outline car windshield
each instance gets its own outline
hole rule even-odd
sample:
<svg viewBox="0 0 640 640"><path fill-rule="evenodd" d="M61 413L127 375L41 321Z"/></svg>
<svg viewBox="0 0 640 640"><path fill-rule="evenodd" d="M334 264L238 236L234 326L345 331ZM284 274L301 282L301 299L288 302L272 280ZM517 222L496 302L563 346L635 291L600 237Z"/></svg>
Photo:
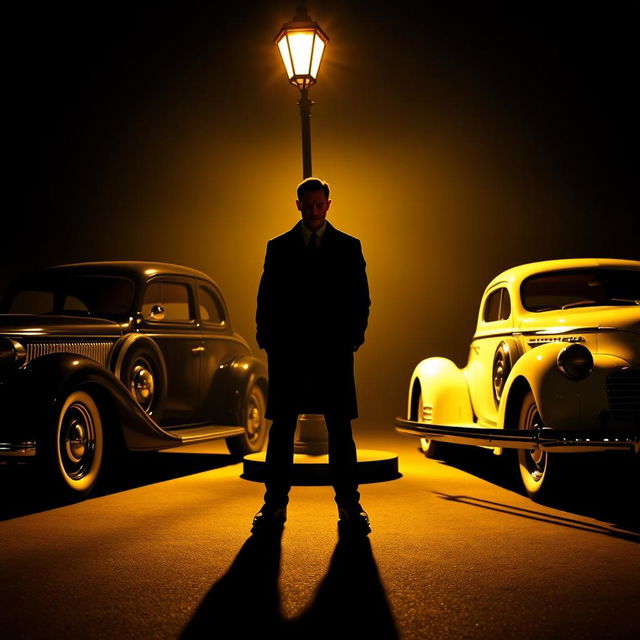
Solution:
<svg viewBox="0 0 640 640"><path fill-rule="evenodd" d="M576 307L623 305L640 305L640 271L630 270L597 268L543 273L528 278L521 284L521 296L523 305L528 311L538 312L556 309L564 309Z"/></svg>
<svg viewBox="0 0 640 640"><path fill-rule="evenodd" d="M2 312L17 314L36 314L83 315L101 317L120 317L130 313L133 305L134 291L134 283L129 278L109 275L78 275L66 273L49 273L30 277L19 281L10 288L2 305Z"/></svg>

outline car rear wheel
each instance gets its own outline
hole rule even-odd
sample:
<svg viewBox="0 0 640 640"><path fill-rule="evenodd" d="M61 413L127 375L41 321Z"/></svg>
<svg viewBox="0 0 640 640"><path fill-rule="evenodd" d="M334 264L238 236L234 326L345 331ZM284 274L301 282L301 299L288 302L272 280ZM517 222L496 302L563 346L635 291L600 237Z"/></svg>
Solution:
<svg viewBox="0 0 640 640"><path fill-rule="evenodd" d="M85 390L77 389L68 393L63 400L57 413L48 439L47 468L54 483L66 496L79 498L88 495L95 487L102 467L104 454L104 443L103 422L101 412L93 396Z"/></svg>
<svg viewBox="0 0 640 640"><path fill-rule="evenodd" d="M563 485L566 475L564 462L558 459L559 454L553 455L539 449L532 450L518 450L518 461L520 474L526 491L530 498L537 500L545 499L558 494ZM519 429L530 429L544 426L533 393L529 390L522 402L519 418Z"/></svg>
<svg viewBox="0 0 640 640"><path fill-rule="evenodd" d="M248 395L243 408L243 424L245 428L245 433L241 435L226 439L227 447L231 454L240 457L249 454L259 452L264 446L267 436L268 428L265 416L266 406L265 396L262 388L256 384L252 386Z"/></svg>

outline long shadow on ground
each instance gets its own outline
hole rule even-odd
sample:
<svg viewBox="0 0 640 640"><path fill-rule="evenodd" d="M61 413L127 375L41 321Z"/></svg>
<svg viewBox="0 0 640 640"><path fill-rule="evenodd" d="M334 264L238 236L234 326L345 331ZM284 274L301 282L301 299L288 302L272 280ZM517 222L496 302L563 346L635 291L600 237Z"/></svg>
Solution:
<svg viewBox="0 0 640 640"><path fill-rule="evenodd" d="M570 513L595 519L610 526L609 531L617 530L640 535L640 504L637 498L637 489L640 485L640 460L635 456L618 453L558 454L569 468L567 486L555 496L544 501L544 505ZM516 451L507 451L501 456L494 456L490 451L477 448L451 445L442 463L456 468L521 495L525 494L518 470ZM637 536L633 535L627 538L636 540ZM538 506L532 501L532 510Z"/></svg>
<svg viewBox="0 0 640 640"><path fill-rule="evenodd" d="M183 632L180 640L211 638L227 638L246 639L265 638L318 640L322 638L346 639L363 638L395 640L398 634L372 552L368 537L341 530L327 573L318 588L312 603L299 617L289 620L283 618L280 611L279 579L282 530L253 535L246 541L226 574L211 587Z"/></svg>

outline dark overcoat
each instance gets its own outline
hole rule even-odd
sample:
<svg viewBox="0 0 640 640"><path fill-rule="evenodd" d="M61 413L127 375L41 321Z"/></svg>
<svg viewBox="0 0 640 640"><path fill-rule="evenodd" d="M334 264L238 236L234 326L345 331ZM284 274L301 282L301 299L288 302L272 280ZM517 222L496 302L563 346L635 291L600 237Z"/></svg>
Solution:
<svg viewBox="0 0 640 640"><path fill-rule="evenodd" d="M301 221L288 232L268 242L263 274L260 282L256 317L258 345L268 352L269 388L266 417L272 419L281 412L311 413L323 414L330 412L352 419L358 415L353 366L353 353L363 342L368 320L370 301L364 258L359 240L336 229L328 223L317 251L312 253L305 245Z"/></svg>

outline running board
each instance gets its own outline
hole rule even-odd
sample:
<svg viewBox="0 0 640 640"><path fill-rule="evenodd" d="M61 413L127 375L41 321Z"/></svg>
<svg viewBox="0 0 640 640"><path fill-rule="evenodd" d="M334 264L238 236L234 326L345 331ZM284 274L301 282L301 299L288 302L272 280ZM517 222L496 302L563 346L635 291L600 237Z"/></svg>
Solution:
<svg viewBox="0 0 640 640"><path fill-rule="evenodd" d="M177 427L165 430L171 435L179 438L181 444L189 444L230 437L241 435L245 433L245 428L241 426L234 426L214 425L209 425Z"/></svg>
<svg viewBox="0 0 640 640"><path fill-rule="evenodd" d="M557 453L599 452L616 450L621 451L632 451L636 454L640 454L640 434L630 431L604 432L560 430L547 427L528 429L504 429L461 426L457 427L427 424L397 417L394 422L396 431L402 435L432 439L441 442L469 445L531 450L537 449Z"/></svg>

